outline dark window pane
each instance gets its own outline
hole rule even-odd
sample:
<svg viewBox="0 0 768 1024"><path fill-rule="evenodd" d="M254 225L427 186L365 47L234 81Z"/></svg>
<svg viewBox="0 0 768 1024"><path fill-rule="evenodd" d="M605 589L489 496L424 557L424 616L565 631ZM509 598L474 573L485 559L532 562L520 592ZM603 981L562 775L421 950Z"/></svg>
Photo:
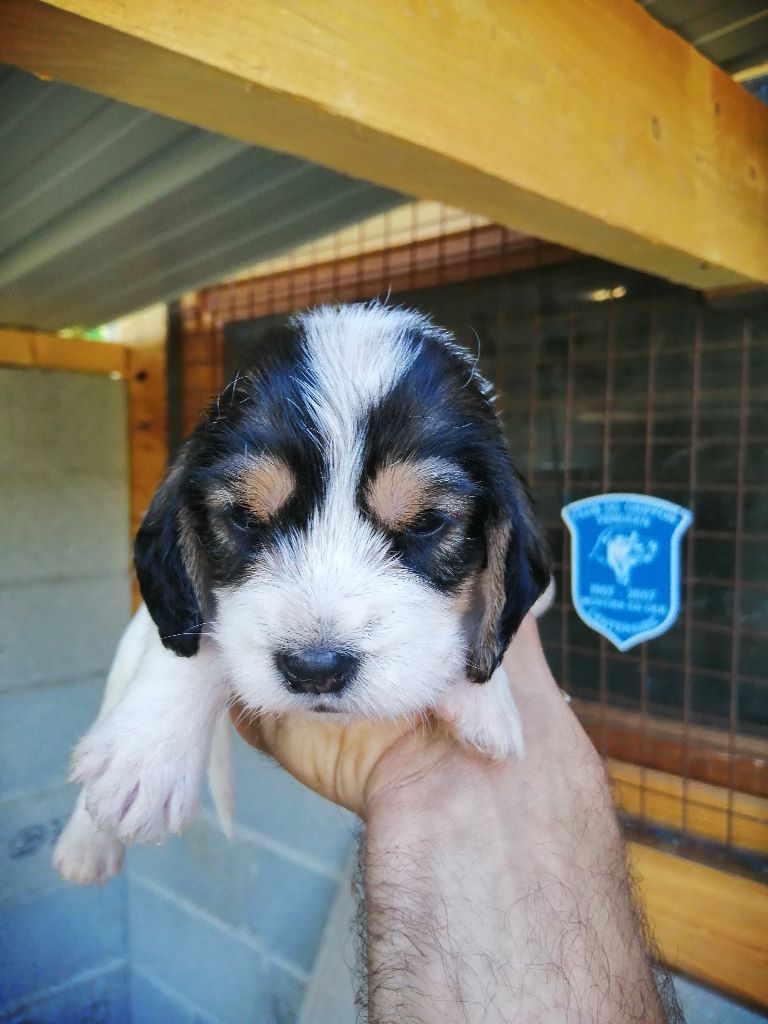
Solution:
<svg viewBox="0 0 768 1024"><path fill-rule="evenodd" d="M645 358L619 358L614 359L613 370L613 392L615 401L621 406L621 400L629 397L634 399L638 396L642 396L644 401L647 392L648 380L648 365Z"/></svg>
<svg viewBox="0 0 768 1024"><path fill-rule="evenodd" d="M690 393L679 395L668 396L654 392L652 416L652 422L654 434L660 437L674 437L687 440L691 436L692 428L692 416L691 397Z"/></svg>
<svg viewBox="0 0 768 1024"><path fill-rule="evenodd" d="M692 594L693 612L694 618L700 621L709 621L730 624L733 615L734 599L734 592L732 587L725 586L709 585L703 583L694 585Z"/></svg>
<svg viewBox="0 0 768 1024"><path fill-rule="evenodd" d="M658 442L654 444L652 455L652 480L664 483L682 483L688 480L690 472L690 447L682 443L662 443Z"/></svg>
<svg viewBox="0 0 768 1024"><path fill-rule="evenodd" d="M698 494L695 504L694 513L694 528L698 530L725 531L733 531L736 526L737 497L735 493L709 492L705 491Z"/></svg>
<svg viewBox="0 0 768 1024"><path fill-rule="evenodd" d="M598 656L580 652L571 651L568 655L571 689L576 695L584 697L588 699L596 697L599 693L599 663Z"/></svg>
<svg viewBox="0 0 768 1024"><path fill-rule="evenodd" d="M605 407L601 398L600 401L590 402L582 402L572 407L571 415L570 434L573 445L597 444L602 445L605 433ZM611 422L611 431L613 427Z"/></svg>
<svg viewBox="0 0 768 1024"><path fill-rule="evenodd" d="M572 369L572 394L574 403L590 402L593 408L604 409L605 403L607 368L604 361L598 362L584 362L574 363Z"/></svg>
<svg viewBox="0 0 768 1024"><path fill-rule="evenodd" d="M701 538L696 541L694 552L694 575L704 579L716 579L728 582L733 581L735 546L733 540Z"/></svg>
<svg viewBox="0 0 768 1024"><path fill-rule="evenodd" d="M701 399L698 410L697 433L701 439L715 438L731 438L734 444L738 443L738 439L740 432L740 410L738 396L733 398L707 397Z"/></svg>
<svg viewBox="0 0 768 1024"><path fill-rule="evenodd" d="M728 308L717 309L704 307L701 311L701 336L703 345L718 347L724 345L740 344L743 331L744 315L741 310Z"/></svg>
<svg viewBox="0 0 768 1024"><path fill-rule="evenodd" d="M754 437L759 436L764 437L768 436L768 400L765 396L747 398L747 432L750 437Z"/></svg>
<svg viewBox="0 0 768 1024"><path fill-rule="evenodd" d="M608 323L609 319L607 311L601 310L583 312L575 317L573 323L573 359L596 358L603 366L607 349L609 330Z"/></svg>
<svg viewBox="0 0 768 1024"><path fill-rule="evenodd" d="M620 706L635 708L640 705L641 685L641 675L640 664L637 658L625 657L621 658L609 658L607 669L607 685L610 703Z"/></svg>
<svg viewBox="0 0 768 1024"><path fill-rule="evenodd" d="M700 359L700 387L703 391L726 389L739 389L741 379L741 348L732 349L715 349L703 350ZM705 398L702 403L707 403Z"/></svg>
<svg viewBox="0 0 768 1024"><path fill-rule="evenodd" d="M600 636L594 630L581 620L574 611L569 615L568 622L568 641L570 645L597 650L598 650L600 645Z"/></svg>
<svg viewBox="0 0 768 1024"><path fill-rule="evenodd" d="M750 484L764 485L768 480L768 444L762 442L747 444L745 452L745 483Z"/></svg>
<svg viewBox="0 0 768 1024"><path fill-rule="evenodd" d="M763 636L757 635L749 635L740 637L739 662L738 669L740 673L768 680L768 659L766 659L766 651L768 647L768 634ZM764 696L768 704L768 689L766 689Z"/></svg>
<svg viewBox="0 0 768 1024"><path fill-rule="evenodd" d="M753 346L750 351L748 369L748 377L747 386L752 392L768 387L768 347L762 346Z"/></svg>
<svg viewBox="0 0 768 1024"><path fill-rule="evenodd" d="M726 672L731 669L731 635L725 632L709 630L695 627L692 632L692 663L693 667Z"/></svg>
<svg viewBox="0 0 768 1024"><path fill-rule="evenodd" d="M745 731L765 735L768 731L768 691L764 685L745 681L741 681L739 686L738 699L738 729Z"/></svg>
<svg viewBox="0 0 768 1024"><path fill-rule="evenodd" d="M745 540L742 544L741 554L742 560L742 574L745 581L768 584L768 544L762 541Z"/></svg>
<svg viewBox="0 0 768 1024"><path fill-rule="evenodd" d="M562 680L562 655L559 648L550 647L546 647L545 651L548 663L553 676L558 681Z"/></svg>
<svg viewBox="0 0 768 1024"><path fill-rule="evenodd" d="M743 499L744 530L748 533L768 532L768 493L746 492Z"/></svg>
<svg viewBox="0 0 768 1024"><path fill-rule="evenodd" d="M726 726L729 714L731 686L730 681L707 676L698 675L694 673L691 679L691 703L692 717L697 723L721 728Z"/></svg>
<svg viewBox="0 0 768 1024"><path fill-rule="evenodd" d="M616 356L631 355L641 355L644 359L647 355L652 321L651 309L648 305L626 304L615 304L613 314L613 348Z"/></svg>
<svg viewBox="0 0 768 1024"><path fill-rule="evenodd" d="M741 625L747 628L768 630L768 589L744 587L741 592L740 606L741 614Z"/></svg>
<svg viewBox="0 0 768 1024"><path fill-rule="evenodd" d="M669 305L660 305L656 310L654 321L653 342L654 348L659 354L671 349L686 348L693 348L696 325L695 309Z"/></svg>
<svg viewBox="0 0 768 1024"><path fill-rule="evenodd" d="M541 638L544 645L551 645L560 644L561 638L561 615L557 612L552 610L541 618L538 623Z"/></svg>
<svg viewBox="0 0 768 1024"><path fill-rule="evenodd" d="M734 445L725 442L699 441L696 446L697 468L697 478L702 485L713 484L736 483L738 478L737 450Z"/></svg>
<svg viewBox="0 0 768 1024"><path fill-rule="evenodd" d="M540 361L547 364L551 368L552 366L565 367L567 363L568 351L568 342L570 326L567 318L561 317L542 319L540 339L539 354Z"/></svg>
<svg viewBox="0 0 768 1024"><path fill-rule="evenodd" d="M682 670L677 670L651 666L648 671L646 687L646 696L649 706L657 713L666 713L680 710L683 706L684 679Z"/></svg>

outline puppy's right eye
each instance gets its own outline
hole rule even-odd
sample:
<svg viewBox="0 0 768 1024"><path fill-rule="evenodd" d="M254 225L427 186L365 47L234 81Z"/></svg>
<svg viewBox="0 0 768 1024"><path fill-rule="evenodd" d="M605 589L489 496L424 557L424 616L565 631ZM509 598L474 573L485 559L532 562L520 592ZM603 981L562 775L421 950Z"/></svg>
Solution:
<svg viewBox="0 0 768 1024"><path fill-rule="evenodd" d="M242 533L254 534L262 530L264 525L254 514L250 509L243 505L236 504L231 507L229 513L230 520L235 529Z"/></svg>
<svg viewBox="0 0 768 1024"><path fill-rule="evenodd" d="M423 512L412 522L408 526L404 532L406 536L410 536L420 538L427 538L434 537L441 533L449 524L449 517L444 513L438 510L434 510L430 509Z"/></svg>

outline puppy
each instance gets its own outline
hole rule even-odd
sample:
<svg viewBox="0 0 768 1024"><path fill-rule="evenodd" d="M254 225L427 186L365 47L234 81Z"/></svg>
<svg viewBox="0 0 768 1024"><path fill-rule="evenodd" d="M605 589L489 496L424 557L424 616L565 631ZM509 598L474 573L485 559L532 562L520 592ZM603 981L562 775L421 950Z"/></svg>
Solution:
<svg viewBox="0 0 768 1024"><path fill-rule="evenodd" d="M255 713L337 714L370 718L437 712L461 740L496 758L523 755L519 717L500 661L521 620L550 582L549 556L524 483L512 464L487 383L451 335L415 312L374 304L310 310L266 338L249 373L236 375L182 449L151 504L135 541L135 565L144 602L121 642L98 720L75 749L73 778L84 785L76 810L54 853L58 870L76 882L106 877L119 869L123 841L157 841L190 823L215 734L213 787L225 824L231 815L224 718L233 696Z"/></svg>

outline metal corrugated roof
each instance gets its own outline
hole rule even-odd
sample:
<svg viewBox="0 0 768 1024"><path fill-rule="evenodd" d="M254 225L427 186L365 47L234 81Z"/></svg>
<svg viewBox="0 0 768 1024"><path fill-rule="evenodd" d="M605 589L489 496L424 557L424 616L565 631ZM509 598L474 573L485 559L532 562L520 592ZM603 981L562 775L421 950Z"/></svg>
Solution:
<svg viewBox="0 0 768 1024"><path fill-rule="evenodd" d="M763 0L639 0L649 13L682 36L715 63L731 74L768 62L768 4Z"/></svg>
<svg viewBox="0 0 768 1024"><path fill-rule="evenodd" d="M51 329L101 323L154 302L173 298L190 289L404 201L401 195L288 156L250 146L64 84L44 82L16 69L0 67L0 322Z"/></svg>

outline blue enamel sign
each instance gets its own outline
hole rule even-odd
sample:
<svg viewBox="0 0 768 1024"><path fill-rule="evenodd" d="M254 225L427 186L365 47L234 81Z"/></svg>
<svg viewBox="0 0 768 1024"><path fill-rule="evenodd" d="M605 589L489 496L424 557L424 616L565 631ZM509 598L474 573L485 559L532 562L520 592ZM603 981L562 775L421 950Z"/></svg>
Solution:
<svg viewBox="0 0 768 1024"><path fill-rule="evenodd" d="M607 638L621 651L662 634L674 623L679 613L681 596L681 539L693 518L689 510L665 500L643 495L617 493L596 496L573 502L562 509L562 518L570 530L572 542L572 597L577 613L590 627Z"/></svg>

